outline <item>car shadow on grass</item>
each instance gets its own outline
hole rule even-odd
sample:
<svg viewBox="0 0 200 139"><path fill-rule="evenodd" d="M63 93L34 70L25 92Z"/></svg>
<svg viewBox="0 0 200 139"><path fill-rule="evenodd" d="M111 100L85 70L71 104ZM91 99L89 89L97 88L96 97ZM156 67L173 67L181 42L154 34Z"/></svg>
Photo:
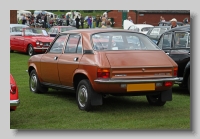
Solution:
<svg viewBox="0 0 200 139"><path fill-rule="evenodd" d="M162 110L163 108L163 106L150 106L148 102L145 95L143 96L112 96L112 95L106 98L103 97L103 105L97 106L93 106L93 110L92 108L91 112L112 112L121 111L119 112L126 111L141 111L141 110L145 112L147 109L158 110ZM76 98L76 94L74 92L60 91L54 90L52 90L42 95L56 97L66 101L68 101L76 106L77 106ZM168 103L167 101L166 105Z"/></svg>

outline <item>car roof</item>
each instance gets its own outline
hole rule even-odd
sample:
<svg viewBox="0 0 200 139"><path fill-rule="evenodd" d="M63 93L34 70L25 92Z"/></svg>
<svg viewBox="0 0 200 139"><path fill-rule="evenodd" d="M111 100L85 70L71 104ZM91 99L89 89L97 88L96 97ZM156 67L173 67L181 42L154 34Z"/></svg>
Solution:
<svg viewBox="0 0 200 139"><path fill-rule="evenodd" d="M81 29L73 30L65 31L59 34L74 33L79 33L91 35L92 34L99 33L114 32L132 32L132 33L134 32L130 30L118 29L114 29L104 28L106 29L99 28L96 28L92 29ZM135 32L135 33L142 34L144 33Z"/></svg>
<svg viewBox="0 0 200 139"><path fill-rule="evenodd" d="M183 25L185 26L181 26L173 28L165 32L170 32L179 31L183 31L190 32L190 25Z"/></svg>
<svg viewBox="0 0 200 139"><path fill-rule="evenodd" d="M21 24L10 24L10 27L15 27L20 26L25 27L29 27L29 26Z"/></svg>

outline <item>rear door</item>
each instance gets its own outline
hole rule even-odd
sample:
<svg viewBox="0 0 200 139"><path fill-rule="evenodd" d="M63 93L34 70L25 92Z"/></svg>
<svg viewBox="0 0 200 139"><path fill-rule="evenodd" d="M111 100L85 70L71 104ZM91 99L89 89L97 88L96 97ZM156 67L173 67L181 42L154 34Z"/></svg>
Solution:
<svg viewBox="0 0 200 139"><path fill-rule="evenodd" d="M62 85L69 86L73 86L73 75L76 69L78 68L79 64L80 61L83 55L82 50L82 42L81 35L79 34L70 34L68 39L67 41L67 45L65 47L64 54L60 56L60 58L58 60L58 66L60 81Z"/></svg>

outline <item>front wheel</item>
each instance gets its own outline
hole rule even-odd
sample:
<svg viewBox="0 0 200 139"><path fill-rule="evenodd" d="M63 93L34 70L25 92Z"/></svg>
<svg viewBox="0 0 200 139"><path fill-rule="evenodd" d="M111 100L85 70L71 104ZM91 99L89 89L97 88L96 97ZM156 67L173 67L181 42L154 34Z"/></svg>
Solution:
<svg viewBox="0 0 200 139"><path fill-rule="evenodd" d="M90 80L85 79L83 80L81 80L78 85L76 92L76 99L78 106L80 110L90 111L92 107L91 104L91 97L93 90L91 85L89 81Z"/></svg>
<svg viewBox="0 0 200 139"><path fill-rule="evenodd" d="M158 106L162 106L167 102L165 101L161 101L161 94L157 95L147 95L146 97L150 105Z"/></svg>
<svg viewBox="0 0 200 139"><path fill-rule="evenodd" d="M29 83L29 87L31 92L38 93L44 93L48 91L48 88L44 86L42 86L38 78L37 74L35 70L32 70L30 74Z"/></svg>
<svg viewBox="0 0 200 139"><path fill-rule="evenodd" d="M30 44L28 47L28 51L27 52L29 56L31 56L35 54L34 50L32 45Z"/></svg>

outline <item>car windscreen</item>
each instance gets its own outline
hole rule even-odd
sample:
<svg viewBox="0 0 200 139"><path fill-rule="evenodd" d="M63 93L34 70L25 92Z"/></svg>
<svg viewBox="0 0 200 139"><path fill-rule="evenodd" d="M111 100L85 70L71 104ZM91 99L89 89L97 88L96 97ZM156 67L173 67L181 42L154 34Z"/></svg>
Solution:
<svg viewBox="0 0 200 139"><path fill-rule="evenodd" d="M62 32L72 30L77 29L74 27L61 27L60 32Z"/></svg>
<svg viewBox="0 0 200 139"><path fill-rule="evenodd" d="M48 33L46 32L47 31L41 28L26 28L25 31L25 36L48 36Z"/></svg>
<svg viewBox="0 0 200 139"><path fill-rule="evenodd" d="M156 45L146 36L138 33L130 32L108 32L106 33L97 33L92 35L92 39L93 49L102 51L101 50L105 51L110 50L160 50L160 48Z"/></svg>

